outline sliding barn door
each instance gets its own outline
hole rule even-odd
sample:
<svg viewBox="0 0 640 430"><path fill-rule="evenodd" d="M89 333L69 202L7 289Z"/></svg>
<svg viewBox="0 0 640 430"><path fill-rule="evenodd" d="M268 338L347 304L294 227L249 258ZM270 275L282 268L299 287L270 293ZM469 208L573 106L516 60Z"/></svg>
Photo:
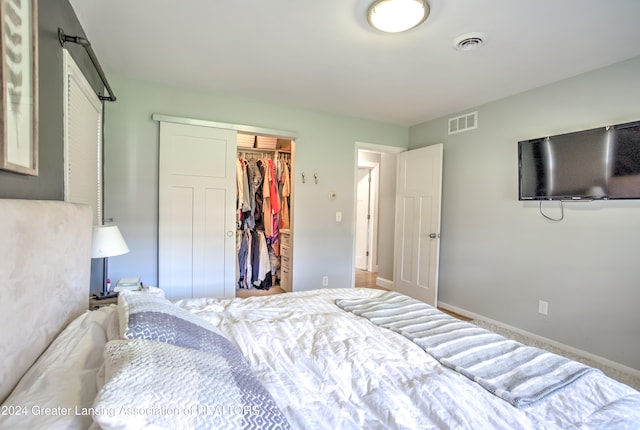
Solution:
<svg viewBox="0 0 640 430"><path fill-rule="evenodd" d="M161 122L160 127L159 203L159 248L158 286L164 290L168 298L175 299L189 297L231 297L235 295L235 220L236 178L235 169L236 131L216 128Z"/></svg>
<svg viewBox="0 0 640 430"><path fill-rule="evenodd" d="M433 306L437 305L438 266L439 260L440 224L442 177L442 161L443 145L440 144L404 152L399 155L399 170L397 183L394 278L394 288L398 291L423 301Z"/></svg>

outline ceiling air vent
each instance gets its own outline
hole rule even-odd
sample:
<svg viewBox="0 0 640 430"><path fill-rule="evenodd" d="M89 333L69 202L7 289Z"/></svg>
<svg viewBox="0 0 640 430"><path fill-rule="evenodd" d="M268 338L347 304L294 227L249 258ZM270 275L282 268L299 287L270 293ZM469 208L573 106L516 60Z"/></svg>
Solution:
<svg viewBox="0 0 640 430"><path fill-rule="evenodd" d="M483 33L478 32L474 33L470 33L464 34L454 39L453 44L454 48L461 51L468 51L477 48L481 46L485 43L486 39L486 35Z"/></svg>
<svg viewBox="0 0 640 430"><path fill-rule="evenodd" d="M466 131L477 128L477 111L449 119L449 126L448 133L449 135L458 133Z"/></svg>

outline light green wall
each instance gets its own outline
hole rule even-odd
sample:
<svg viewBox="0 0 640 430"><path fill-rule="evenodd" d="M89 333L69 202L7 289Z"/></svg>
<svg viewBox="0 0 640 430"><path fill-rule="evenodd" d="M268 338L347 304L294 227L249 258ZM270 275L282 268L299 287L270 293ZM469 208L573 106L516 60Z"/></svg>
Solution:
<svg viewBox="0 0 640 430"><path fill-rule="evenodd" d="M294 207L293 282L295 291L321 287L323 276L329 276L329 287L351 287L353 258L355 141L407 148L408 142L408 128L272 104L236 96L189 91L129 79L109 73L109 80L118 98L117 102L106 105L105 146L105 218L113 218L120 228L132 252L110 259L110 276L115 280L124 276L140 275L144 283L157 286L158 125L150 116L155 113L296 132ZM335 211L343 212L343 223L335 222ZM328 199L330 191L336 191L337 198L333 201ZM301 180L301 173L305 173L307 179L304 185ZM318 185L313 180L314 173L318 178Z"/></svg>
<svg viewBox="0 0 640 430"><path fill-rule="evenodd" d="M439 294L440 301L595 354L640 370L640 314L637 309L640 302L640 265L638 261L640 238L640 200L565 204L565 220L557 223L548 222L540 215L536 202L518 202L517 141L640 119L640 57L508 98L451 115L451 117L478 110L478 129L454 135L447 136L447 117L411 127L409 147L414 148L440 142L444 143L444 161L442 227ZM544 316L537 313L539 299L549 301L549 315ZM545 209L557 217L556 204L546 203Z"/></svg>

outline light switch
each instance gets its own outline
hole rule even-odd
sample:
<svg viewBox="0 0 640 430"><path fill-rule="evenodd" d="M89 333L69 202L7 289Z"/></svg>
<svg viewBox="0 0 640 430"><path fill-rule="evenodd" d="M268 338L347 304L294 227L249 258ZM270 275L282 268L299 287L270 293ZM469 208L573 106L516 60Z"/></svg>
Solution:
<svg viewBox="0 0 640 430"><path fill-rule="evenodd" d="M336 222L341 222L342 220L342 213L341 211L337 211L336 214Z"/></svg>

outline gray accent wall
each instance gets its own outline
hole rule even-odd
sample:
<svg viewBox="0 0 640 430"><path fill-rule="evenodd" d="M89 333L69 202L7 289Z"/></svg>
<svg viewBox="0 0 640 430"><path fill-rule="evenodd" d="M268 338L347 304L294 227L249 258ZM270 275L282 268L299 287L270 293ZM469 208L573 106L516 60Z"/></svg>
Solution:
<svg viewBox="0 0 640 430"><path fill-rule="evenodd" d="M39 0L38 6L39 114L39 176L31 176L0 170L0 198L64 200L64 107L65 97L63 93L63 49L58 40L58 28L62 28L69 35L86 37L84 32L68 0ZM102 83L83 47L68 42L65 46L96 92L102 91ZM102 268L100 260L92 260L91 291L97 291L101 288Z"/></svg>
<svg viewBox="0 0 640 430"><path fill-rule="evenodd" d="M447 136L447 117L412 126L410 130L410 149L440 143L444 144L443 193L439 301L597 355L640 370L640 270L639 257L640 231L640 200L565 203L564 221L551 223L539 213L538 203L518 201L517 141L640 119L640 57L508 98L450 115L451 117L478 110L478 129ZM543 203L544 211L554 217L560 216L558 203ZM538 300L550 303L547 317L538 313Z"/></svg>
<svg viewBox="0 0 640 430"><path fill-rule="evenodd" d="M0 170L0 198L63 200L64 196L64 163L63 72L63 56L57 33L59 27L63 28L67 34L85 36L84 32L68 0L42 0L38 2L39 74L39 176L29 176ZM101 86L100 80L83 48L72 44L67 44L70 53L94 88L99 90Z"/></svg>

